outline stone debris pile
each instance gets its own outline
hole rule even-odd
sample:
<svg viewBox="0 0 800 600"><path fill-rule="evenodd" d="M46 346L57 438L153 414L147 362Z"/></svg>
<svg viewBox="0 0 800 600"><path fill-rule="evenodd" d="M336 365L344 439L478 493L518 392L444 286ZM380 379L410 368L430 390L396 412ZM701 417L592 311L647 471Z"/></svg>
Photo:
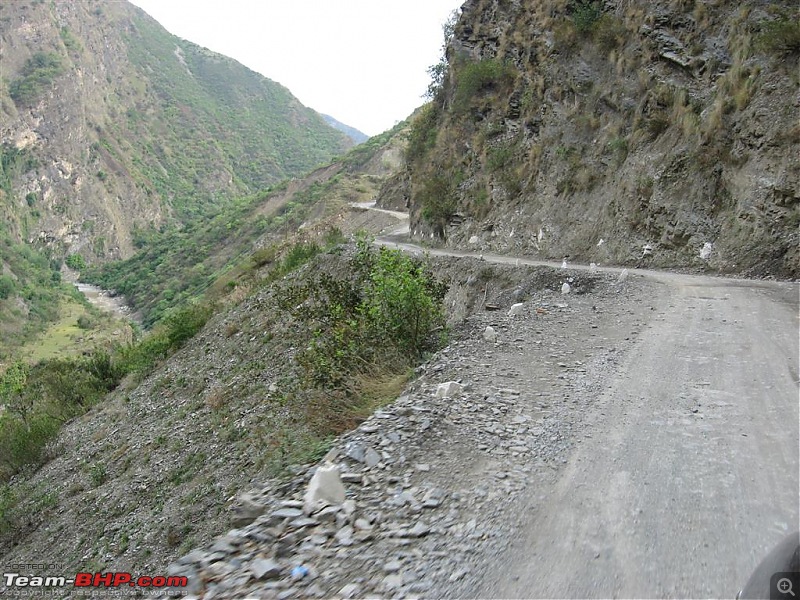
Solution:
<svg viewBox="0 0 800 600"><path fill-rule="evenodd" d="M538 491L566 462L581 411L592 402L598 384L595 375L613 365L618 352L605 338L592 342L587 340L605 333L593 330L601 298L578 294L566 305L557 287L547 296L513 304L513 314L492 312L477 313L453 330L451 344L418 370L419 378L392 404L376 412L353 431L341 436L319 465L305 470L286 483L270 482L238 496L233 529L206 548L193 551L171 564L168 574L188 576L190 598L291 598L426 597L467 594L487 564L486 556L496 556L514 540L521 502L528 509L544 498ZM566 324L581 325L581 336L565 332Z"/></svg>

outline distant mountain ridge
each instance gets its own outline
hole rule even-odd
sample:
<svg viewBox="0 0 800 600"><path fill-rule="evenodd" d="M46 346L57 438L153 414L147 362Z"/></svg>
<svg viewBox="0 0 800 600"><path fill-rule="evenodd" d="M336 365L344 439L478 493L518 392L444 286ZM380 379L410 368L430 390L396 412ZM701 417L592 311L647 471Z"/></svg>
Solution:
<svg viewBox="0 0 800 600"><path fill-rule="evenodd" d="M332 127L346 134L354 143L358 144L367 140L371 137L355 128L342 123L330 115L322 114L323 119Z"/></svg>

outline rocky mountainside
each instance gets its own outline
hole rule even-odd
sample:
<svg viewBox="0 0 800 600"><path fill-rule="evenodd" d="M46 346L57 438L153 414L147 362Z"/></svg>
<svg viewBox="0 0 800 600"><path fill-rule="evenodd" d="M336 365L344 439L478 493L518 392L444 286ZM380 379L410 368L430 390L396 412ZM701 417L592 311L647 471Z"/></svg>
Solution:
<svg viewBox="0 0 800 600"><path fill-rule="evenodd" d="M303 106L287 89L253 72L237 62L173 36L141 10L126 2L88 2L21 0L0 5L0 141L3 145L0 200L7 235L46 248L55 258L77 252L88 262L131 256L140 232L190 220L199 214L215 211L234 197L252 193L286 177L299 175L330 160L352 144L347 136L327 125L319 114Z"/></svg>
<svg viewBox="0 0 800 600"><path fill-rule="evenodd" d="M404 584L434 582L424 572L423 557L440 556L445 543L455 563L463 563L476 526L466 523L494 511L497 495L517 491L531 451L538 452L537 469L557 464L569 442L570 414L561 396L584 385L585 361L595 359L575 331L591 327L601 362L609 361L650 311L637 287L619 284L615 276L487 264L479 260L435 259L429 265L450 287L445 301L453 329L451 346L432 357L400 401L335 443L339 458L349 466L348 490L356 493L357 513L328 510L326 516L295 524L298 502L310 474L309 464L330 446L313 434L315 410L335 420L336 414L323 405L308 404L291 394L295 358L307 342L277 302L289 287L322 272L345 279L347 251L321 256L301 271L243 298L237 291L194 339L138 385L125 384L84 416L67 423L53 451L58 454L37 472L7 488L0 520L0 553L7 562L28 564L38 555L57 555L67 569L165 571L168 564L234 526L255 525L236 534L258 542L255 550L242 538L220 546L210 569L205 552L190 552L177 572L190 574L192 592L217 590L217 598L246 594L240 585L259 585L258 564L278 546L278 567L266 579L282 577L278 590L293 586L288 574L295 563L311 567L315 576L299 583L291 597L328 597L357 577L368 573L376 579L358 584L362 590L383 591ZM463 448L472 448L476 467L499 486L492 492L462 489L471 482L460 469ZM402 555L403 570L413 565L420 571L411 581L383 581L382 564ZM352 210L343 221L347 231L366 226L378 230L381 213ZM468 399L434 398L438 382L467 379ZM530 342L548 357L532 370L523 349ZM521 301L529 301L519 318L507 318L508 308ZM561 288L566 276L572 278L574 299L565 300ZM443 584L465 564L452 565L453 570L436 574L436 583ZM452 539L427 534L444 532L459 522ZM497 339L483 339L487 324L496 329ZM484 302L500 308L501 312L484 313ZM559 374L552 389L540 382ZM380 551L361 542L380 540ZM305 589L314 583L324 586L318 593ZM434 543L435 554L417 552ZM491 446L491 459L478 457ZM403 390L393 385L390 400ZM440 493L455 486L461 494ZM274 477L289 470L295 477ZM273 509L292 508L273 516ZM268 532L260 529L269 518Z"/></svg>
<svg viewBox="0 0 800 600"><path fill-rule="evenodd" d="M724 272L791 277L800 276L800 137L798 88L800 25L796 2L739 2L607 0L603 2L554 0L467 0L447 46L446 61L432 71L441 75L433 101L418 115L412 137L406 194L411 198L412 230L418 238L434 236L449 246L492 250L552 258L568 256L588 262L707 268Z"/></svg>

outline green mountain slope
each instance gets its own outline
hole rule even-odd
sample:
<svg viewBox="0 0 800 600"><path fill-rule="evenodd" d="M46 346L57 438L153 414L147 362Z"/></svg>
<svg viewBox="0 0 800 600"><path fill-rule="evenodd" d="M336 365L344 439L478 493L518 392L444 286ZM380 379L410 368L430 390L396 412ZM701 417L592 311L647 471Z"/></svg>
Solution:
<svg viewBox="0 0 800 600"><path fill-rule="evenodd" d="M5 153L24 152L30 160L11 175L2 201L16 214L14 234L21 238L42 234L54 238L47 243L64 251L80 252L89 261L132 254L131 233L135 227L159 226L174 220L184 221L199 213L212 211L233 197L251 193L283 178L300 175L334 157L352 144L345 135L328 126L319 114L301 105L288 90L233 61L171 35L145 13L127 2L44 3L19 1L0 6L2 57L2 142Z"/></svg>
<svg viewBox="0 0 800 600"><path fill-rule="evenodd" d="M13 282L6 298L0 298L0 312L5 326L17 331L34 326L24 320L35 315L35 289L22 296L28 280L49 279L65 257L78 254L87 265L130 256L151 232L183 227L219 212L238 198L246 197L282 179L298 176L331 159L353 145L346 135L327 125L319 114L303 106L288 90L233 61L171 35L145 13L127 2L52 2L22 0L0 4L0 242L3 249L0 273ZM45 264L46 270L33 279L26 264Z"/></svg>

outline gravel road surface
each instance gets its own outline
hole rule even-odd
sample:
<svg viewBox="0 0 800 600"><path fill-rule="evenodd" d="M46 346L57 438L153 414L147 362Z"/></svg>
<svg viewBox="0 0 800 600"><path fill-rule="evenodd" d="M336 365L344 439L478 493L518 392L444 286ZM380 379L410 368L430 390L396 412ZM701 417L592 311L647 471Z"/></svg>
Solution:
<svg viewBox="0 0 800 600"><path fill-rule="evenodd" d="M798 309L796 286L669 275L659 317L650 323L617 371L609 378L598 402L584 419L583 430L592 436L575 450L544 505L519 511L519 538L498 560L495 575L473 591L481 597L734 597L767 550L798 526Z"/></svg>

